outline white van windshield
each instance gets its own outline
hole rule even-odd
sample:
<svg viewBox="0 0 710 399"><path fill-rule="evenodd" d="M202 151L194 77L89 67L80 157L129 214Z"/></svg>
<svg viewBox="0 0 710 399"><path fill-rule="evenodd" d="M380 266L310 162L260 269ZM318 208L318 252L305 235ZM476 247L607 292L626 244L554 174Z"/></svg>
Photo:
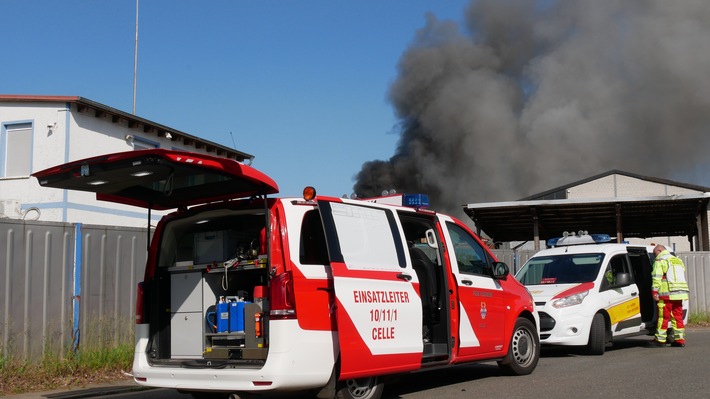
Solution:
<svg viewBox="0 0 710 399"><path fill-rule="evenodd" d="M594 281L598 275L599 270L605 254L566 254L564 255L547 256L532 258L527 262L516 276L516 279L525 285L556 284L567 284L589 282Z"/></svg>

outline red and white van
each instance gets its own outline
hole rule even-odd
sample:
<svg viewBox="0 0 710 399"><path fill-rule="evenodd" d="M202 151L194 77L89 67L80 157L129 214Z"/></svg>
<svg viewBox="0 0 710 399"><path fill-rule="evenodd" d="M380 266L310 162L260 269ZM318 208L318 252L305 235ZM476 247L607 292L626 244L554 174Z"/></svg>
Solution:
<svg viewBox="0 0 710 399"><path fill-rule="evenodd" d="M304 198L271 198L279 189L273 179L250 167L232 160L193 153L157 149L105 155L54 167L34 174L42 186L97 192L97 199L161 210L177 209L158 223L150 247L144 281L138 285L134 378L141 385L178 389L199 396L206 391L232 394L307 391L326 398L379 398L383 390L383 376L471 362L495 360L513 374L531 374L539 359L539 320L530 294L461 221L427 209L425 195L390 197L383 202L413 201L412 207L315 195L315 190L304 190Z"/></svg>

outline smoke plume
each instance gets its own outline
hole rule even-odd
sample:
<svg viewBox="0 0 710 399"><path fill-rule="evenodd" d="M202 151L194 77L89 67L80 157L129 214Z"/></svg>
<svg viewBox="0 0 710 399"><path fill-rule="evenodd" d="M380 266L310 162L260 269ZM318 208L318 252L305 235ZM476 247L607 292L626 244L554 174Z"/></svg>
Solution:
<svg viewBox="0 0 710 399"><path fill-rule="evenodd" d="M400 138L394 155L388 160L367 161L357 175L354 190L359 197L379 196L383 189L428 193L436 210L460 209L464 203L513 200L613 169L657 177L677 178L707 166L710 122L710 3L706 0L668 1L660 0L540 1L518 0L475 0L466 11L466 27L427 14L427 20L399 61L398 77L390 87L389 98L400 122Z"/></svg>

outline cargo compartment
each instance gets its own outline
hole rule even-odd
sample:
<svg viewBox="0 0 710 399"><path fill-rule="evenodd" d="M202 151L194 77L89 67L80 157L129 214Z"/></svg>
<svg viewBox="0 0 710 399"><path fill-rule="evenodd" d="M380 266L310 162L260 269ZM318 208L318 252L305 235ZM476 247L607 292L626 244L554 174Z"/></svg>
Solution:
<svg viewBox="0 0 710 399"><path fill-rule="evenodd" d="M239 363L265 360L268 349L268 325L269 303L267 296L269 280L266 238L266 213L263 209L258 211L217 210L192 214L168 222L162 234L156 277L157 289L161 294L152 297L158 304L152 303L159 316L151 318L151 334L153 338L149 347L149 356L152 362L187 362L193 366L212 364L214 361Z"/></svg>

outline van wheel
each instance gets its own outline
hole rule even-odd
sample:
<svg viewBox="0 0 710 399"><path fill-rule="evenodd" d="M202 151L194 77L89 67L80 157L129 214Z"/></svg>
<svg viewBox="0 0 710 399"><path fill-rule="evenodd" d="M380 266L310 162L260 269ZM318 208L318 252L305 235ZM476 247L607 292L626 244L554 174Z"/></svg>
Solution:
<svg viewBox="0 0 710 399"><path fill-rule="evenodd" d="M591 325L588 343L586 349L587 354L592 355L603 355L605 351L606 341L606 329L604 317L601 313L597 313L594 317Z"/></svg>
<svg viewBox="0 0 710 399"><path fill-rule="evenodd" d="M336 394L336 398L341 399L379 399L383 393L384 385L377 377L371 377L367 378L351 379L340 383Z"/></svg>
<svg viewBox="0 0 710 399"><path fill-rule="evenodd" d="M519 375L526 375L531 373L535 368L538 362L540 354L539 336L533 322L523 317L519 317L516 321L509 348L507 355L503 360L498 362L498 365L505 371L510 374Z"/></svg>

